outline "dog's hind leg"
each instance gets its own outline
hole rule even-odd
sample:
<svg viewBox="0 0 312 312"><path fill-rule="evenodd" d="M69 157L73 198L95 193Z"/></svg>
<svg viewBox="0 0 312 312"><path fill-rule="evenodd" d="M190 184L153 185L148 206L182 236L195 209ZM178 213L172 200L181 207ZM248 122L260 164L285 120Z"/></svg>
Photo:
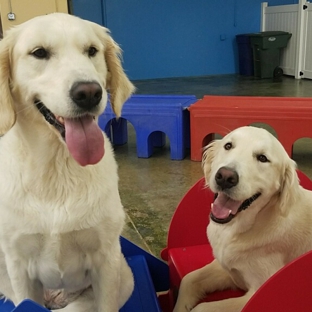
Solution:
<svg viewBox="0 0 312 312"><path fill-rule="evenodd" d="M4 297L11 300L15 302L16 300L15 296L10 280L7 270L7 266L6 266L4 253L2 251L0 247L0 298L2 298Z"/></svg>
<svg viewBox="0 0 312 312"><path fill-rule="evenodd" d="M122 255L121 260L121 272L120 270L121 277L119 301L119 307L121 307L124 305L131 295L133 291L134 287L134 281L132 272L126 261L124 257Z"/></svg>

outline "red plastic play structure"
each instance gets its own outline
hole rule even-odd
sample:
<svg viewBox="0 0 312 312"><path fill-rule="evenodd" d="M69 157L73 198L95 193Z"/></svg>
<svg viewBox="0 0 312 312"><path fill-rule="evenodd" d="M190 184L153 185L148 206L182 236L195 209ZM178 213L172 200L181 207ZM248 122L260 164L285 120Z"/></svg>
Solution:
<svg viewBox="0 0 312 312"><path fill-rule="evenodd" d="M188 191L179 204L172 219L169 229L167 247L163 250L161 255L164 260L168 261L170 279L169 302L169 311L172 311L181 280L186 274L209 263L214 259L211 247L206 237L206 230L209 220L210 205L214 199L213 194L205 185L204 177L202 178ZM255 294L250 300L243 310L243 312L275 312L279 311L288 312L310 311L312 304L312 297L310 293L312 286L312 251L297 259L283 268L270 278ZM227 290L207 295L205 301L211 301L240 296L245 292L242 291ZM300 180L300 184L307 189L312 190L312 181L305 175L298 170L298 176Z"/></svg>
<svg viewBox="0 0 312 312"><path fill-rule="evenodd" d="M260 122L270 125L276 132L278 139L291 157L293 145L296 140L305 137L312 137L312 102L310 98L264 97L242 96L204 96L203 99L196 102L189 107L190 113L191 153L191 159L195 161L201 161L203 147L209 143L214 138L214 134L218 133L223 136L236 128Z"/></svg>

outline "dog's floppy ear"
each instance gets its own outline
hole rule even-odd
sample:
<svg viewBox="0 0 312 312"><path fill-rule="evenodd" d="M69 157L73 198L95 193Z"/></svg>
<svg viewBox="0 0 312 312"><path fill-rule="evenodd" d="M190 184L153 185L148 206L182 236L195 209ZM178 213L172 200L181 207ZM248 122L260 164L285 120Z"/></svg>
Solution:
<svg viewBox="0 0 312 312"><path fill-rule="evenodd" d="M123 70L121 63L121 50L111 37L108 35L107 37L108 39L106 43L105 58L107 65L108 69L107 86L110 91L110 99L113 110L117 117L121 116L121 111L123 104L132 93L134 92L135 88L129 80Z"/></svg>
<svg viewBox="0 0 312 312"><path fill-rule="evenodd" d="M12 41L9 35L0 41L0 134L4 134L15 124L16 118L16 113L14 109L13 99L12 97L10 84L11 78L11 59Z"/></svg>
<svg viewBox="0 0 312 312"><path fill-rule="evenodd" d="M206 183L208 181L211 173L211 165L213 161L215 153L217 147L218 141L213 141L207 145L204 149L204 151L202 159L202 165L204 173L206 179Z"/></svg>
<svg viewBox="0 0 312 312"><path fill-rule="evenodd" d="M281 212L282 215L285 216L288 214L289 207L291 207L293 203L296 199L296 195L297 191L299 188L299 181L298 176L296 170L296 163L291 159L289 159L284 168L284 174L283 172L281 176L282 182L281 180L280 199L280 203L279 208Z"/></svg>

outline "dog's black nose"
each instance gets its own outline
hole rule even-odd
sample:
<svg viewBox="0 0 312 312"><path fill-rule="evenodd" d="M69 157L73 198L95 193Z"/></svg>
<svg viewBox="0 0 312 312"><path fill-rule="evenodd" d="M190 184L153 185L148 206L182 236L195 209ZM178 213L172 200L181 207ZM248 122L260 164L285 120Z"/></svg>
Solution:
<svg viewBox="0 0 312 312"><path fill-rule="evenodd" d="M87 110L90 110L99 104L102 98L102 89L100 85L96 82L76 82L72 87L70 91L70 96L73 101L80 107Z"/></svg>
<svg viewBox="0 0 312 312"><path fill-rule="evenodd" d="M215 180L218 186L220 186L222 190L231 188L237 185L239 180L239 177L236 171L230 168L226 167L221 167L217 172L215 176Z"/></svg>

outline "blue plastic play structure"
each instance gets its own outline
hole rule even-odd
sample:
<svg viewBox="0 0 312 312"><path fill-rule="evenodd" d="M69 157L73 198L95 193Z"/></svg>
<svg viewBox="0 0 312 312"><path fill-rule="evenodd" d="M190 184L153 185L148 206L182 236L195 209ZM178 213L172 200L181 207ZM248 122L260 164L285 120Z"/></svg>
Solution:
<svg viewBox="0 0 312 312"><path fill-rule="evenodd" d="M121 242L122 251L133 273L135 282L135 288L131 296L127 302L119 312L162 312L156 292L168 291L169 287L169 273L167 264L145 251L121 236L120 240ZM47 309L30 300L25 300L16 307L9 301L0 300L0 312L50 312Z"/></svg>
<svg viewBox="0 0 312 312"><path fill-rule="evenodd" d="M171 159L176 160L182 160L186 154L186 149L190 147L190 117L188 107L198 100L194 95L132 95L124 104L122 111L122 118L117 119L109 103L104 112L99 118L99 125L106 133L114 145L121 145L127 143L128 138L127 125L127 121L131 123L135 129L136 135L137 156L141 158L149 158L153 153L153 147L161 147L165 145L166 135L168 136L170 143L170 149Z"/></svg>

